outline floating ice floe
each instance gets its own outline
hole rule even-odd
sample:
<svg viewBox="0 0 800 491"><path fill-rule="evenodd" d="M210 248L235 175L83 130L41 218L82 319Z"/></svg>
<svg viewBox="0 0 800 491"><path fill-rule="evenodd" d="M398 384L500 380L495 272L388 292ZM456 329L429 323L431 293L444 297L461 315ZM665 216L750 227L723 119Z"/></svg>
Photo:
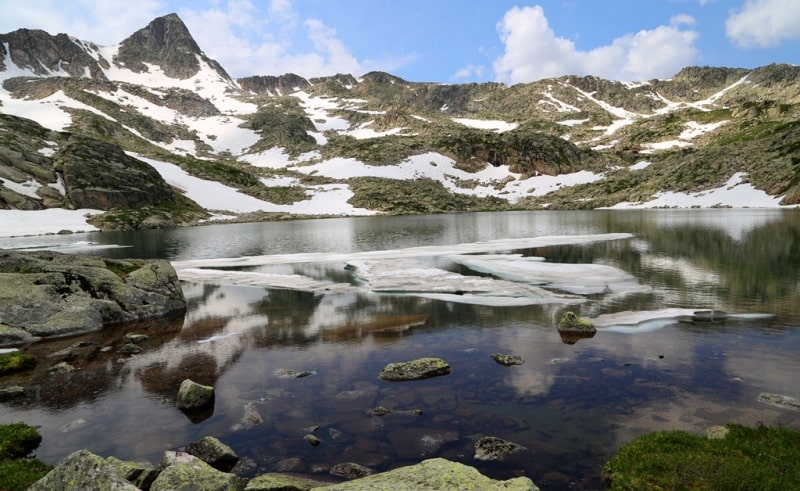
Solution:
<svg viewBox="0 0 800 491"><path fill-rule="evenodd" d="M357 278L367 283L372 291L386 293L402 293L462 303L513 306L549 303L579 303L586 300L581 297L554 293L533 285L476 276L467 276L426 265L418 261L407 258L376 260L348 260L348 266L354 269Z"/></svg>
<svg viewBox="0 0 800 491"><path fill-rule="evenodd" d="M766 319L774 317L774 314L759 313L731 314L715 310L703 309L670 308L652 311L627 311L608 314L603 314L591 319L596 329L608 332L627 333L633 333L650 332L680 322L710 322L728 319L737 319L741 320L752 319Z"/></svg>
<svg viewBox="0 0 800 491"><path fill-rule="evenodd" d="M285 289L315 293L324 292L328 293L350 291L356 288L348 284L317 280L306 276L294 274L279 274L255 272L232 271L209 269L188 268L177 270L179 279L185 281L193 281L209 283L247 285L260 287Z"/></svg>
<svg viewBox="0 0 800 491"><path fill-rule="evenodd" d="M619 293L650 292L653 288L638 283L635 277L613 266L598 264L569 264L544 262L543 258L525 257L515 254L506 255L468 255L448 256L448 258L477 272L488 273L510 281L544 285L550 288L582 295L605 293Z"/></svg>

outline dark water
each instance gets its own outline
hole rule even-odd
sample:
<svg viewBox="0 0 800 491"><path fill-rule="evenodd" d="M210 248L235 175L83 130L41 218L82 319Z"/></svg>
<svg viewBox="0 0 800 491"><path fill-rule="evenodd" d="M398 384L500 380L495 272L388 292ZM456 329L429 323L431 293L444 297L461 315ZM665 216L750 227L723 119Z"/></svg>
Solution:
<svg viewBox="0 0 800 491"><path fill-rule="evenodd" d="M198 227L187 229L0 240L0 247L50 247L114 257L162 257L172 260L306 252L352 252L535 236L629 232L634 239L514 251L553 262L609 264L630 273L653 290L646 293L593 295L586 304L515 307L487 307L364 292L324 295L261 288L185 283L183 288L190 306L185 318L111 330L85 339L97 343L74 361L85 368L35 384L35 396L0 406L0 422L24 421L43 426L39 457L52 464L78 448L125 459L158 461L163 450L176 448L205 435L214 435L254 462L259 473L282 469L323 477L336 462L352 461L383 470L439 456L469 464L496 479L526 474L543 489L601 489L601 465L623 444L644 432L669 428L701 432L709 426L729 422L800 427L800 412L758 403L761 391L800 397L800 212L769 210L660 210L650 211L534 212L343 219ZM630 310L654 310L668 307L718 309L733 313L770 313L774 318L689 324L676 322L654 331L631 333L599 331L595 337L567 345L553 327L566 309L588 316ZM440 356L452 366L451 374L423 381L390 383L377 378L385 364L423 356ZM216 386L214 413L195 423L174 407L176 388L185 377ZM490 434L526 447L501 463L480 463L473 459L475 441ZM260 268L346 282L349 275L339 263L315 263ZM118 346L125 330L150 334L145 353L130 357L96 351L99 346ZM489 357L496 352L522 355L525 364L505 368ZM242 424L246 406L258 412L264 421L251 427ZM29 349L45 352L73 344L74 339ZM305 378L281 378L280 370L310 371ZM375 417L367 411L380 405L395 412ZM323 443L313 448L302 437L314 433ZM411 331L398 327L423 323Z"/></svg>

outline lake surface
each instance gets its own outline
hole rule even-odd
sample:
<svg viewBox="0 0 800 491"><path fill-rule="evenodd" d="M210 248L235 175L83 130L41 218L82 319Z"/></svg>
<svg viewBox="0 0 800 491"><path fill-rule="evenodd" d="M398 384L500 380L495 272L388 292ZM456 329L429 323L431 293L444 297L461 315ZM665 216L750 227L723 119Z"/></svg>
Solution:
<svg viewBox="0 0 800 491"><path fill-rule="evenodd" d="M762 391L800 399L800 211L743 209L481 213L477 214L354 218L210 226L129 233L100 233L0 239L0 248L46 248L118 258L165 258L172 261L306 253L346 254L424 246L442 247L486 241L558 235L632 234L628 239L490 252L542 258L550 263L607 265L632 275L640 289L583 294L582 302L503 307L440 300L404 294L373 293L337 260L274 263L237 269L254 272L292 274L354 285L354 289L326 294L228 284L183 283L189 307L184 318L116 329L78 339L96 344L85 347L81 370L51 377L33 387L32 396L0 405L0 423L22 421L41 426L40 459L53 464L79 447L125 459L158 462L162 452L212 434L229 445L259 473L281 470L328 478L327 470L337 462L357 462L380 471L439 456L473 465L494 479L526 475L543 489L601 489L601 466L623 444L648 430L681 429L699 433L709 426L732 422L800 427L800 412L757 401ZM588 318L625 311L654 311L667 308L714 309L733 314L770 314L691 323L674 320L624 329L600 328L594 338L564 341L554 327L568 309ZM425 356L441 357L451 365L451 374L421 381L385 382L377 376L386 364ZM186 377L217 387L213 413L189 418L174 406L178 385ZM474 443L483 436L496 436L526 447L502 462L475 462ZM131 357L97 350L104 346L117 347L128 330L150 335L143 353ZM422 263L465 275L492 277L439 257L419 258ZM509 368L493 362L491 353L519 354L526 362ZM76 343L75 338L29 348L42 354ZM380 417L367 412L379 405L395 411ZM323 443L312 447L302 437L315 434ZM286 371L311 372L303 378L286 377ZM246 420L255 410L263 419L258 425Z"/></svg>

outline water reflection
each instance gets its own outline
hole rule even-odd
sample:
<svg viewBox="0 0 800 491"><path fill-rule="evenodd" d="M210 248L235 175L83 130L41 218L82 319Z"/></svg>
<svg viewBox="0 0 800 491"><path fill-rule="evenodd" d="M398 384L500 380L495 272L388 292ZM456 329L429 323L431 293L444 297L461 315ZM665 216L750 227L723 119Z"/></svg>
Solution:
<svg viewBox="0 0 800 491"><path fill-rule="evenodd" d="M730 421L800 427L800 413L756 402L760 391L799 397L800 312L797 301L800 276L800 219L796 213L722 210L700 214L663 212L524 213L378 218L225 226L143 233L128 251L144 257L154 253L173 258L230 257L239 254L278 254L385 249L542 235L627 232L636 235L632 240L519 250L524 257L539 256L553 263L602 264L623 270L649 289L632 293L594 292L584 304L496 308L357 290L326 294L238 286L183 283L189 306L185 318L148 325L128 326L33 348L49 363L65 359L81 370L39 380L24 399L5 403L0 422L24 421L42 426L41 458L52 463L79 447L125 459L159 461L160 452L212 434L257 463L260 472L288 470L310 474L324 473L336 462L350 460L382 470L436 455L467 463L496 478L526 474L545 489L598 489L600 466L621 444L646 431L677 428L695 431ZM658 330L628 334L600 330L593 338L564 341L554 328L566 308L588 316L625 311L657 310L668 307L712 308L733 312L775 313L772 319L731 319L695 324L667 321ZM420 382L388 383L377 378L385 363L435 355L451 363L451 374ZM192 422L173 404L179 384L186 377L218 388L213 413ZM501 464L474 461L474 441L490 434L525 446L527 451ZM352 280L341 264L313 263L254 268L259 271L293 273L345 283ZM128 330L150 335L143 353L132 357L115 353ZM496 364L489 355L498 352L523 356L525 364L509 367ZM45 354L85 342L59 359ZM323 443L313 448L302 437L312 431ZM469 270L442 260L439 265L466 275ZM394 410L383 417L369 414L378 405ZM2 379L3 386L25 381L25 375ZM286 370L310 373L304 378L285 377ZM123 249L103 249L103 253L116 254Z"/></svg>

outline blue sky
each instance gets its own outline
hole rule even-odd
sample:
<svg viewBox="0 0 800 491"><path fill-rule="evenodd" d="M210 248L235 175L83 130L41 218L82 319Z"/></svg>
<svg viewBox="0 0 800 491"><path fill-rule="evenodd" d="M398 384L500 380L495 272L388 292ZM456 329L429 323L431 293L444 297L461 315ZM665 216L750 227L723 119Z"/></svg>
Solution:
<svg viewBox="0 0 800 491"><path fill-rule="evenodd" d="M670 77L686 65L703 65L753 68L773 63L800 64L800 0L540 0L536 2L493 0L191 0L0 0L0 32L5 33L24 27L43 29L53 34L62 32L103 45L116 44L157 17L173 12L178 13L204 51L224 66L233 77L295 73L308 78L346 72L357 76L373 70L386 71L408 80L453 83L496 81L512 84L569 74L590 75L628 81Z"/></svg>

